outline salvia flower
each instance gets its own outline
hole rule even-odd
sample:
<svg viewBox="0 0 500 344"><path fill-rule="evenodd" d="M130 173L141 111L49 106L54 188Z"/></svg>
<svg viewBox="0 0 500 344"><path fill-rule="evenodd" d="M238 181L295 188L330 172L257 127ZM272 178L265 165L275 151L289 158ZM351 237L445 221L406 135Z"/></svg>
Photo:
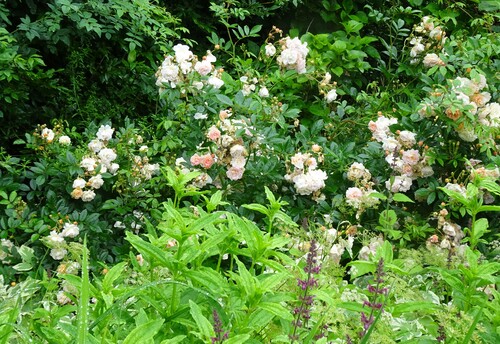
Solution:
<svg viewBox="0 0 500 344"><path fill-rule="evenodd" d="M218 313L216 310L213 310L213 314L212 312L214 322L213 327L216 336L211 338L211 342L212 344L219 343L223 343L227 338L228 340L228 333L223 330L222 322Z"/></svg>
<svg viewBox="0 0 500 344"><path fill-rule="evenodd" d="M314 301L314 296L310 294L311 289L318 286L318 280L313 276L320 272L321 267L317 260L318 260L318 246L315 240L312 240L310 244L309 252L308 252L304 269L307 274L306 279L297 279L297 285L300 289L299 301L299 305L293 309L294 319L292 323L293 330L289 337L292 341L292 342L299 339L298 332L297 334L299 328L304 328L311 317L311 311ZM318 336L323 336L322 333Z"/></svg>
<svg viewBox="0 0 500 344"><path fill-rule="evenodd" d="M369 300L364 302L363 306L368 308L370 312L361 312L361 321L363 329L359 334L360 338L363 338L368 332L370 328L374 323L377 312L383 312L383 300L384 302L387 295L388 291L387 287L383 287L385 273L384 270L384 263L383 258L380 258L378 262L373 282L374 284L369 284L367 289L370 294Z"/></svg>

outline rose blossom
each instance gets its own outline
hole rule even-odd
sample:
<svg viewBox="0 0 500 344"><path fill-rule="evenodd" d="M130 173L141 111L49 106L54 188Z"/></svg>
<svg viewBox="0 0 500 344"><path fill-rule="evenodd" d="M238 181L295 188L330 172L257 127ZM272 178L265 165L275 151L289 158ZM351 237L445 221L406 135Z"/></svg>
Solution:
<svg viewBox="0 0 500 344"><path fill-rule="evenodd" d="M221 133L219 129L213 125L213 126L210 127L207 134L207 138L211 140L211 141L215 141L219 139L221 137Z"/></svg>
<svg viewBox="0 0 500 344"><path fill-rule="evenodd" d="M62 248L53 248L55 249L51 249L50 256L55 260L61 260L66 256L67 252L67 250Z"/></svg>
<svg viewBox="0 0 500 344"><path fill-rule="evenodd" d="M88 202L92 201L95 197L95 192L91 190L86 190L88 191L84 191L81 197L82 201L87 202Z"/></svg>
<svg viewBox="0 0 500 344"><path fill-rule="evenodd" d="M211 72L212 68L212 64L207 60L202 60L204 61L199 61L195 64L194 68L196 72L203 76L207 75Z"/></svg>
<svg viewBox="0 0 500 344"><path fill-rule="evenodd" d="M190 158L190 162L192 166L196 166L201 164L201 157L196 153Z"/></svg>
<svg viewBox="0 0 500 344"><path fill-rule="evenodd" d="M94 171L96 166L96 162L95 159L87 157L88 158L85 158L81 161L80 166L90 172Z"/></svg>
<svg viewBox="0 0 500 344"><path fill-rule="evenodd" d="M226 174L229 179L235 181L233 180L237 180L241 179L245 170L244 168L231 167L227 170Z"/></svg>
<svg viewBox="0 0 500 344"><path fill-rule="evenodd" d="M60 137L58 142L63 145L69 145L71 144L71 140L69 136L64 135Z"/></svg>
<svg viewBox="0 0 500 344"><path fill-rule="evenodd" d="M200 164L203 168L208 169L213 165L214 161L214 157L209 153L206 154L200 157Z"/></svg>
<svg viewBox="0 0 500 344"><path fill-rule="evenodd" d="M94 176L89 179L90 186L95 189L99 189L104 183L104 181L102 178L101 174L97 174L99 175Z"/></svg>
<svg viewBox="0 0 500 344"><path fill-rule="evenodd" d="M46 128L45 127L42 131L41 136L49 143L53 141L55 135L53 131L53 130Z"/></svg>
<svg viewBox="0 0 500 344"><path fill-rule="evenodd" d="M79 233L79 228L77 225L70 223L65 223L64 227L61 233L62 236L64 237L68 237L72 238L76 237Z"/></svg>
<svg viewBox="0 0 500 344"><path fill-rule="evenodd" d="M267 43L267 45L265 47L265 52L266 56L271 57L269 56L274 56L276 52L276 47L271 43Z"/></svg>
<svg viewBox="0 0 500 344"><path fill-rule="evenodd" d="M418 150L412 149L410 150L404 151L402 155L402 160L406 163L410 165L415 165L419 162L420 156L420 152L419 154Z"/></svg>
<svg viewBox="0 0 500 344"><path fill-rule="evenodd" d="M98 139L103 141L107 141L111 139L114 131L114 129L109 126L111 125L102 125L99 129L96 135Z"/></svg>
<svg viewBox="0 0 500 344"><path fill-rule="evenodd" d="M326 102L329 103L330 103L337 99L337 93L335 89L331 89L325 96Z"/></svg>
<svg viewBox="0 0 500 344"><path fill-rule="evenodd" d="M86 186L86 182L85 180L81 178L78 178L74 180L72 187L75 188L84 188Z"/></svg>

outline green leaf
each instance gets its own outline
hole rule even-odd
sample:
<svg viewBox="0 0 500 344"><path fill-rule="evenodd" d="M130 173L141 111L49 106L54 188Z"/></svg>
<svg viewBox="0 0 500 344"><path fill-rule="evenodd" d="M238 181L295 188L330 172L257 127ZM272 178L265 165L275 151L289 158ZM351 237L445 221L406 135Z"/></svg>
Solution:
<svg viewBox="0 0 500 344"><path fill-rule="evenodd" d="M199 306L191 300L189 300L190 313L197 325L198 329L202 335L205 340L210 340L214 333L213 331L213 327L210 321L203 315Z"/></svg>
<svg viewBox="0 0 500 344"><path fill-rule="evenodd" d="M186 337L185 335L180 335L170 339L167 339L161 342L161 344L177 344L182 342Z"/></svg>
<svg viewBox="0 0 500 344"><path fill-rule="evenodd" d="M223 104L228 106L232 106L234 105L232 100L227 96L222 94L216 94L216 98Z"/></svg>
<svg viewBox="0 0 500 344"><path fill-rule="evenodd" d="M423 313L431 313L442 308L438 305L430 302L418 301L410 301L404 303L395 305L392 310L391 314L395 317L398 317L404 313L420 312Z"/></svg>
<svg viewBox="0 0 500 344"><path fill-rule="evenodd" d="M89 274L88 259L87 238L85 234L82 250L82 268L81 275L82 273L81 281L80 294L77 311L77 334L76 343L81 344L87 344L88 340L87 336L90 335L88 326L88 322L90 294L90 285Z"/></svg>
<svg viewBox="0 0 500 344"><path fill-rule="evenodd" d="M185 335L180 335L170 339L167 339L161 342L161 344L177 344L182 342L186 337Z"/></svg>
<svg viewBox="0 0 500 344"><path fill-rule="evenodd" d="M478 5L478 9L481 11L489 12L493 12L500 11L500 2L497 0L480 0L479 4Z"/></svg>
<svg viewBox="0 0 500 344"><path fill-rule="evenodd" d="M414 203L414 201L409 198L409 197L404 194L400 193L397 193L393 195L393 200L397 201L398 202L409 202Z"/></svg>
<svg viewBox="0 0 500 344"><path fill-rule="evenodd" d="M376 192L373 192L368 195L371 197L376 198L382 200L387 200L387 196L384 195L384 194Z"/></svg>
<svg viewBox="0 0 500 344"><path fill-rule="evenodd" d="M206 214L199 218L188 226L186 230L187 233L194 234L198 233L203 229L204 229L220 218L221 214L220 212L218 212L214 213Z"/></svg>
<svg viewBox="0 0 500 344"><path fill-rule="evenodd" d="M338 54L340 54L346 50L347 49L347 45L344 41L340 40L338 40L334 42L335 43L331 45L332 50Z"/></svg>
<svg viewBox="0 0 500 344"><path fill-rule="evenodd" d="M126 262L121 262L110 269L103 279L102 288L104 293L109 293L113 288L113 284L121 275L127 264Z"/></svg>
<svg viewBox="0 0 500 344"><path fill-rule="evenodd" d="M350 271L350 275L351 279L352 280L360 276L370 273L374 273L376 269L376 265L374 262L368 261L361 261L357 260L359 261L353 261L347 264L347 265L352 267Z"/></svg>
<svg viewBox="0 0 500 344"><path fill-rule="evenodd" d="M126 240L130 242L131 245L141 253L144 257L146 259L152 264L154 259L159 262L160 265L168 268L172 270L172 263L171 259L169 259L164 251L150 243L145 241L139 237L135 235L130 232L126 232Z"/></svg>
<svg viewBox="0 0 500 344"><path fill-rule="evenodd" d="M293 321L293 316L290 312L289 309L286 308L280 304L272 302L262 302L258 304L258 308L265 310L270 313L287 321Z"/></svg>
<svg viewBox="0 0 500 344"><path fill-rule="evenodd" d="M242 207L252 210L257 211L265 215L268 215L268 208L260 204L253 203L251 204L243 204Z"/></svg>
<svg viewBox="0 0 500 344"><path fill-rule="evenodd" d="M159 319L155 320L152 320L138 326L129 333L122 343L123 344L133 344L142 343L151 339L159 332L163 324L164 319Z"/></svg>
<svg viewBox="0 0 500 344"><path fill-rule="evenodd" d="M224 341L224 344L242 344L247 343L250 336L249 334L240 334L242 335L237 335L228 339Z"/></svg>

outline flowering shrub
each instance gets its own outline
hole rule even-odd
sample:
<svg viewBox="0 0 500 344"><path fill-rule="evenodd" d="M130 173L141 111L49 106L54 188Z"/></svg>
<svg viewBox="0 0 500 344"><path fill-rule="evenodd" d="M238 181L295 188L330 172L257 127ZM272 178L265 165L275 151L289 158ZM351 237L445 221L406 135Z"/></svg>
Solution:
<svg viewBox="0 0 500 344"><path fill-rule="evenodd" d="M441 342L450 338L463 342L495 342L498 337L498 242L499 186L498 129L499 125L498 82L492 75L490 46L474 54L457 50L460 45L473 44L443 18L437 19L410 7L382 11L366 5L367 14L350 1L338 5L344 19L329 33L286 34L275 26L256 44L262 25L242 26L233 21L248 14L230 1L210 6L228 33L209 36L213 45L200 58L186 42L164 47L166 54L151 82L158 94L157 113L118 124L107 121L91 122L84 132L58 121L40 126L17 143L26 145L26 156L18 159L1 150L0 199L0 305L4 338L19 340L29 337L38 342L136 341L208 343L284 342L323 343ZM373 32L376 23L390 26L390 33Z"/></svg>

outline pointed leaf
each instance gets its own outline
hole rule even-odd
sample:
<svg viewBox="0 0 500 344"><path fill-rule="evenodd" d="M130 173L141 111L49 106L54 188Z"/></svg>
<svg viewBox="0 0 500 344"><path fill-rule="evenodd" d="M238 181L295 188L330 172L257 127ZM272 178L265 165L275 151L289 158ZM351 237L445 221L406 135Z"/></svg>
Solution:
<svg viewBox="0 0 500 344"><path fill-rule="evenodd" d="M152 320L144 324L138 326L130 332L128 336L124 340L121 344L135 344L143 342L147 340L153 339L153 337L160 331L162 324L163 326L164 319L158 319L156 320Z"/></svg>
<svg viewBox="0 0 500 344"><path fill-rule="evenodd" d="M199 306L191 300L189 300L190 313L197 325L199 331L202 335L205 340L209 340L214 333L212 324L211 323L202 313L202 312Z"/></svg>

